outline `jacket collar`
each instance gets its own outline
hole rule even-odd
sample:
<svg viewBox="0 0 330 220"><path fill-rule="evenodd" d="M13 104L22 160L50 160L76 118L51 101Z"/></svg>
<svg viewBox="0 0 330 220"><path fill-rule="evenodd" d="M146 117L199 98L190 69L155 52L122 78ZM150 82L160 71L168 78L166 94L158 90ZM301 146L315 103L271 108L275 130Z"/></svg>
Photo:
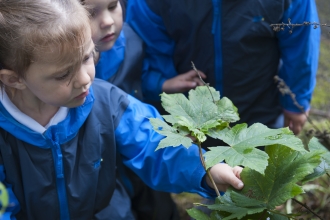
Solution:
<svg viewBox="0 0 330 220"><path fill-rule="evenodd" d="M85 101L84 104L78 107L70 109L65 119L57 124L51 126L43 133L39 133L20 123L16 120L13 117L4 107L0 102L0 127L17 138L18 139L33 145L43 148L50 148L49 141L59 143L57 144L62 144L70 140L75 137L81 127L87 118L92 108L94 101L94 95L92 87L90 87L90 92Z"/></svg>

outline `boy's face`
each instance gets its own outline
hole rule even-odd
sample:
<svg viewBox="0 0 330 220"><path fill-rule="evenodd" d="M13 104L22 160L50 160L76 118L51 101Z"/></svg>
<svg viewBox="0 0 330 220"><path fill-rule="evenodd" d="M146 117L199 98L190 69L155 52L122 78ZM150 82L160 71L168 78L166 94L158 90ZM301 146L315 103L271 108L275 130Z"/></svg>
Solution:
<svg viewBox="0 0 330 220"><path fill-rule="evenodd" d="M105 51L111 49L118 37L122 29L123 21L122 13L122 9L119 0L85 0L84 2L91 14L92 38L95 44L96 50L100 52Z"/></svg>
<svg viewBox="0 0 330 220"><path fill-rule="evenodd" d="M94 44L89 33L84 44L84 56L81 64L77 64L78 69L74 73L70 71L72 63L70 62L64 65L54 62L54 56L61 54L54 54L55 48L49 48L49 51L54 51L41 55L43 56L42 60L38 60L32 63L27 70L25 79L23 80L26 88L22 92L25 99L31 101L36 106L44 105L44 104L58 107L63 106L72 108L82 105L85 101L87 95L88 95L91 84L94 79L95 73L94 61L93 57L94 51Z"/></svg>

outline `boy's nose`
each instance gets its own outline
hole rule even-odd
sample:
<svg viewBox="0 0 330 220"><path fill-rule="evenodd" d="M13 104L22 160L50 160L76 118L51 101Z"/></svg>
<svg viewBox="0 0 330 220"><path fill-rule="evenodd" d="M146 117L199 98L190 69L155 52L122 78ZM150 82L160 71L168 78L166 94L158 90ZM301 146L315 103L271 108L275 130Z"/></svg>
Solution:
<svg viewBox="0 0 330 220"><path fill-rule="evenodd" d="M110 13L109 12L105 12L102 17L101 24L100 23L101 28L109 27L110 26L114 24L114 21Z"/></svg>
<svg viewBox="0 0 330 220"><path fill-rule="evenodd" d="M79 89L82 87L86 86L87 85L91 82L91 77L88 73L86 69L82 68L81 69L75 76L74 79L74 88Z"/></svg>

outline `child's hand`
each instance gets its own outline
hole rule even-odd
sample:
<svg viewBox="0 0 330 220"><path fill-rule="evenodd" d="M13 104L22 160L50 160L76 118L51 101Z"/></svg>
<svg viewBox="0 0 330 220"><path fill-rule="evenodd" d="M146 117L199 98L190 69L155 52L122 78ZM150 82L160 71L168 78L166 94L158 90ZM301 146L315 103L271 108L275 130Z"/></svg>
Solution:
<svg viewBox="0 0 330 220"><path fill-rule="evenodd" d="M309 111L306 111L306 113L302 113L290 112L285 110L283 111L284 115L284 126L287 127L287 126L292 130L295 135L298 135L302 129L307 119L307 117L309 113Z"/></svg>
<svg viewBox="0 0 330 220"><path fill-rule="evenodd" d="M180 93L188 91L195 88L196 86L200 86L204 85L202 81L200 79L198 75L194 70L187 71L189 72L184 73L172 78L165 81L162 87L163 92L170 93ZM199 71L198 71L202 78L206 78L206 76L203 72Z"/></svg>
<svg viewBox="0 0 330 220"><path fill-rule="evenodd" d="M242 181L240 179L240 174L243 168L238 166L232 167L224 163L220 163L213 166L210 170L210 172L218 188L218 190L223 192L227 190L228 186L230 185L237 189L242 189L244 185ZM206 180L208 185L212 188L214 188L208 176L206 176Z"/></svg>

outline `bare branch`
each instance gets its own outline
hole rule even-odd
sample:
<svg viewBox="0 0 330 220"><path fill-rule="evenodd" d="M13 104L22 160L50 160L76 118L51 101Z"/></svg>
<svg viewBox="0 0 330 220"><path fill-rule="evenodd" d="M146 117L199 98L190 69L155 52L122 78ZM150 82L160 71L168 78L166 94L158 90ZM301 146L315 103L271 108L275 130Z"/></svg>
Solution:
<svg viewBox="0 0 330 220"><path fill-rule="evenodd" d="M322 24L315 22L308 22L306 21L302 23L291 23L291 19L289 17L288 22L289 23L284 23L284 22L277 24L272 24L270 25L273 29L275 32L284 31L286 27L287 28L289 29L289 33L292 34L295 27L308 26L313 26L314 29L316 29L321 26L330 27L330 26L326 24Z"/></svg>

